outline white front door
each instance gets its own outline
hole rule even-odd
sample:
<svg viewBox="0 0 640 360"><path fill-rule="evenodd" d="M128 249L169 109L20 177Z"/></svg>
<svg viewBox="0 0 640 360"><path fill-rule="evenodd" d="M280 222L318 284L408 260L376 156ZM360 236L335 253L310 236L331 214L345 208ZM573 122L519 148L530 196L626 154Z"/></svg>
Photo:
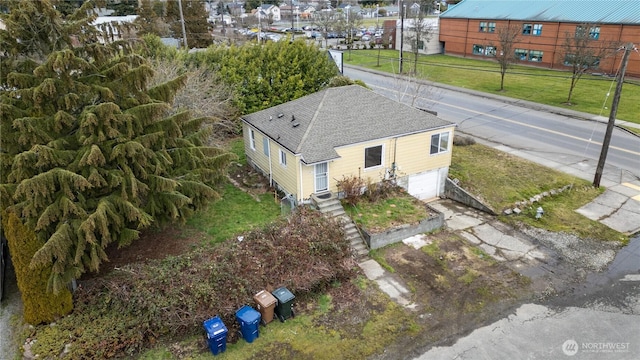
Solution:
<svg viewBox="0 0 640 360"><path fill-rule="evenodd" d="M328 163L324 162L325 163L319 163L314 166L315 174L315 193L323 192L328 190Z"/></svg>

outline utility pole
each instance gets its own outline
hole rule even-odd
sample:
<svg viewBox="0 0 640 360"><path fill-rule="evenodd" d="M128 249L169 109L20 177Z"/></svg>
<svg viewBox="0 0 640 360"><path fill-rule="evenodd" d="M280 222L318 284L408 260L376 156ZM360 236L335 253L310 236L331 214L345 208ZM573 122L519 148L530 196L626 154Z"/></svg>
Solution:
<svg viewBox="0 0 640 360"><path fill-rule="evenodd" d="M188 46L186 33L184 17L183 13L182 4L181 0L178 0L179 12L181 23L181 27L183 35L184 48L188 50Z"/></svg>
<svg viewBox="0 0 640 360"><path fill-rule="evenodd" d="M399 64L399 74L403 74L403 46L404 40L403 42L404 24L404 19L405 11L404 11L406 4L405 6L402 0L399 3L399 10L401 14L401 26L400 43Z"/></svg>
<svg viewBox="0 0 640 360"><path fill-rule="evenodd" d="M621 67L617 81L614 97L612 101L611 110L605 134L599 159L593 183L593 187L599 187L606 159L617 112L617 110L621 94L623 82L630 53L634 46L632 43L628 43L625 47L625 52L623 56Z"/></svg>
<svg viewBox="0 0 640 360"><path fill-rule="evenodd" d="M292 41L295 40L294 22L293 9L293 0L291 0L291 27Z"/></svg>

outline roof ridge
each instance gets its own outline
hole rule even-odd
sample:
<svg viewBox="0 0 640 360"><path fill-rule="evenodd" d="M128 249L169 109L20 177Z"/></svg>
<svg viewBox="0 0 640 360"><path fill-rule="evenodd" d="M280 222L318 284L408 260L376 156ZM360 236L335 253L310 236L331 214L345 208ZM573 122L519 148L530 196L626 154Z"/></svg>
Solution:
<svg viewBox="0 0 640 360"><path fill-rule="evenodd" d="M325 90L319 103L311 119L307 128L300 141L296 150L296 153L301 153L302 148L304 143L309 135L311 131L311 129L315 122L317 118L321 108L323 107L324 101L325 99L330 88Z"/></svg>

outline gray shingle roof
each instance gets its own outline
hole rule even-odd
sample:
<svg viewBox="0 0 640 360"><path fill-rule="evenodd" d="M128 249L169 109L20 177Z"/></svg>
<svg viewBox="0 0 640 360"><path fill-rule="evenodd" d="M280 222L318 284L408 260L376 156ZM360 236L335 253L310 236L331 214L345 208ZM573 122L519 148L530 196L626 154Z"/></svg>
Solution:
<svg viewBox="0 0 640 360"><path fill-rule="evenodd" d="M429 113L392 100L358 85L351 85L342 87L329 88L313 94L276 106L244 116L243 120L274 140L282 146L295 154L301 154L303 162L310 164L334 159L339 156L334 149L338 147L372 140L428 131L439 128L453 126L453 123L441 119Z"/></svg>
<svg viewBox="0 0 640 360"><path fill-rule="evenodd" d="M549 21L556 22L597 23L632 24L640 24L640 0L634 0L464 0L441 14L440 18L464 18L477 19Z"/></svg>

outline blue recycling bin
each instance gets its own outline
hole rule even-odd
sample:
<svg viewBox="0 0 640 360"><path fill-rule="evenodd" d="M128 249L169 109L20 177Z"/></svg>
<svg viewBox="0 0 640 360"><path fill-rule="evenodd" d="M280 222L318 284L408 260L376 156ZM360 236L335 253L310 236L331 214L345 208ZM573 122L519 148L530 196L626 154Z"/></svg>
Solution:
<svg viewBox="0 0 640 360"><path fill-rule="evenodd" d="M209 348L213 355L217 355L222 352L226 351L227 336L228 330L222 321L219 316L217 316L208 320L204 321L204 327L207 334L207 340Z"/></svg>
<svg viewBox="0 0 640 360"><path fill-rule="evenodd" d="M245 305L236 312L236 318L240 325L240 331L241 335L248 343L252 343L255 339L259 337L259 326L261 318L261 314L257 311L248 305Z"/></svg>

